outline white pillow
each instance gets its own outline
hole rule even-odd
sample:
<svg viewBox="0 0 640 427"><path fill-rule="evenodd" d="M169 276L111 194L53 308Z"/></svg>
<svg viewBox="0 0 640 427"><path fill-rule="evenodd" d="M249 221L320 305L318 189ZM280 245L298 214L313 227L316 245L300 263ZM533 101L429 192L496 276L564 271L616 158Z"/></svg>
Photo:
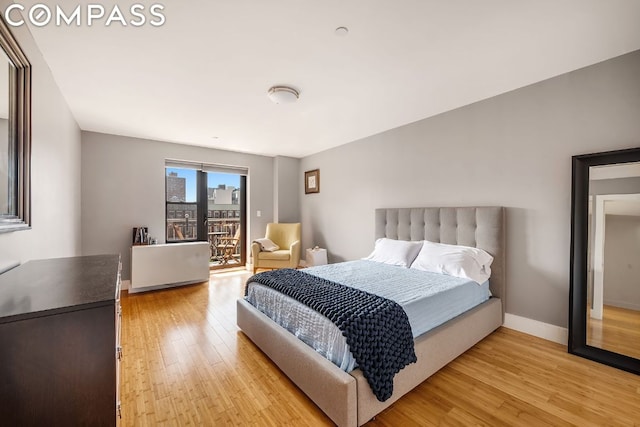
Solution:
<svg viewBox="0 0 640 427"><path fill-rule="evenodd" d="M381 238L376 240L375 246L373 252L367 257L362 259L393 265L405 267L409 267L416 257L422 246L422 241L410 241L396 240L385 238Z"/></svg>
<svg viewBox="0 0 640 427"><path fill-rule="evenodd" d="M493 260L492 256L482 249L469 247L465 246L453 245L424 241L420 251L410 268L450 275L455 277L466 278L475 282L481 284L488 280L491 274L490 266Z"/></svg>
<svg viewBox="0 0 640 427"><path fill-rule="evenodd" d="M279 246L269 239L267 238L258 238L260 239L256 239L253 241L259 244L260 244L262 252L263 251L271 252L279 250Z"/></svg>

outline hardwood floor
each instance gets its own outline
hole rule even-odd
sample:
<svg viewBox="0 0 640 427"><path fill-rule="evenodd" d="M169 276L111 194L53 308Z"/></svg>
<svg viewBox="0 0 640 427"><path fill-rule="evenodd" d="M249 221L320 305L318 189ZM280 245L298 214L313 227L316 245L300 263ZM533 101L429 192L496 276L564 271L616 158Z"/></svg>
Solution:
<svg viewBox="0 0 640 427"><path fill-rule="evenodd" d="M121 390L123 426L194 425L219 426L331 426L331 421L270 362L235 325L235 300L242 296L244 281L251 275L247 272L213 272L209 283L139 294L123 295L123 353ZM366 426L464 426L473 425L496 426L640 426L640 377L570 355L563 346L504 328L500 328L371 421Z"/></svg>
<svg viewBox="0 0 640 427"><path fill-rule="evenodd" d="M587 320L587 345L605 349L630 356L636 358L640 358L640 311L605 305L603 308L603 316L602 320L594 319L589 317Z"/></svg>

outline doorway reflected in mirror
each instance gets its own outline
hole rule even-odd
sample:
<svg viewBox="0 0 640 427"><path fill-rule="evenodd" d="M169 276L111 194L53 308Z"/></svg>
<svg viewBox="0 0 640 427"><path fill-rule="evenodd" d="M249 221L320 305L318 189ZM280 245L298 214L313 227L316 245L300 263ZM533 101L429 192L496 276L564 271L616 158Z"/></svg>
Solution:
<svg viewBox="0 0 640 427"><path fill-rule="evenodd" d="M598 166L591 166L589 172L589 251L588 294L587 345L604 349L640 359L640 162Z"/></svg>

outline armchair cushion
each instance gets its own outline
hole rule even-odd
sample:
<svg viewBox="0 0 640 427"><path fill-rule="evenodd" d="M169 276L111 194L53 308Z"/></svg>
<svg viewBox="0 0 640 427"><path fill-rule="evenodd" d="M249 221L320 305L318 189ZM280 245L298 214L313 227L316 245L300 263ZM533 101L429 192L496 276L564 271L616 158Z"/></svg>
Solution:
<svg viewBox="0 0 640 427"><path fill-rule="evenodd" d="M258 256L258 260L272 260L287 261L291 259L291 250L275 250L277 251L265 252L260 252Z"/></svg>

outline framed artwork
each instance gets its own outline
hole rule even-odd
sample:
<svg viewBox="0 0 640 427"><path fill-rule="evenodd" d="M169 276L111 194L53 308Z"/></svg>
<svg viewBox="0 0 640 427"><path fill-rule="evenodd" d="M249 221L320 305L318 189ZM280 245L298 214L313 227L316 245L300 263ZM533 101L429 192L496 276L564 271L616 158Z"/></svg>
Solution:
<svg viewBox="0 0 640 427"><path fill-rule="evenodd" d="M319 168L314 170L308 171L305 172L305 194L314 193L319 193Z"/></svg>

